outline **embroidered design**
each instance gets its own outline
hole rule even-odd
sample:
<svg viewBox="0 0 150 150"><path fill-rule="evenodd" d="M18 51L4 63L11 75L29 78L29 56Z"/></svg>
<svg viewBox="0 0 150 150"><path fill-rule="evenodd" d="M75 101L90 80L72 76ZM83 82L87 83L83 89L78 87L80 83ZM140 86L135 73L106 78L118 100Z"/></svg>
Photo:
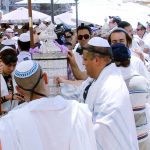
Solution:
<svg viewBox="0 0 150 150"><path fill-rule="evenodd" d="M34 61L33 67L29 70L25 72L21 72L17 70L15 72L15 76L19 78L26 78L32 76L35 72L36 74L36 72L38 69L38 64L35 62Z"/></svg>

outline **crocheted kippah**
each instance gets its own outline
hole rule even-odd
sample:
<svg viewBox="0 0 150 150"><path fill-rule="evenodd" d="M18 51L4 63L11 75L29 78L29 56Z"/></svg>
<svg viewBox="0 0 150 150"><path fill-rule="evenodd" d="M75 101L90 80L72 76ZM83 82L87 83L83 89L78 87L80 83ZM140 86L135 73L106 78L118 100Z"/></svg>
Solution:
<svg viewBox="0 0 150 150"><path fill-rule="evenodd" d="M113 44L111 47L112 49L113 57L114 61L117 61L122 62L130 59L131 57L131 52L130 51L124 44L120 43L115 43L117 44Z"/></svg>
<svg viewBox="0 0 150 150"><path fill-rule="evenodd" d="M25 78L30 77L37 72L37 71L39 67L38 63L34 62L36 61L29 60L25 60L27 61L23 61L18 64L17 65L15 71L15 75L14 73L15 77L21 78Z"/></svg>

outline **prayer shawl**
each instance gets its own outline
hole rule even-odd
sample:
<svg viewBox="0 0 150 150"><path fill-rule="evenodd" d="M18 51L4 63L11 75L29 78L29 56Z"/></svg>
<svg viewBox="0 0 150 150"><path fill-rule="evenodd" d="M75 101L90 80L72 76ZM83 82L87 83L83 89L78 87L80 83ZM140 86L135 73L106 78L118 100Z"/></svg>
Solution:
<svg viewBox="0 0 150 150"><path fill-rule="evenodd" d="M8 91L6 83L2 75L0 75L1 81L1 95L2 97L6 95L8 95Z"/></svg>
<svg viewBox="0 0 150 150"><path fill-rule="evenodd" d="M14 100L13 100L11 104L11 101L8 101L2 104L2 106L1 106L3 111L7 111L5 112L9 111L14 108L14 107L18 105L18 101ZM2 75L1 76L1 89L2 89L1 93L2 95L0 96L5 96L9 95L7 86L5 81ZM15 90L16 83L12 74L13 85L14 87L14 93L16 93L16 88Z"/></svg>
<svg viewBox="0 0 150 150"><path fill-rule="evenodd" d="M86 100L86 103L89 104L90 111L91 109L93 113L93 121L95 125L95 131L98 149L101 150L138 150L138 146L135 125L134 118L132 108L129 97L129 93L126 86L124 81L123 80L120 70L113 64L111 64L103 69L98 78L92 85L89 90Z"/></svg>
<svg viewBox="0 0 150 150"><path fill-rule="evenodd" d="M138 150L138 144L135 125L133 113L128 90L122 77L122 75L120 69L115 66L115 64L110 64L110 65L104 68L96 81L94 81L89 89L85 103L87 103L90 109L93 114L93 120L95 131L98 150ZM68 97L67 95L71 97L77 98L78 97L79 102L84 102L83 97L84 90L87 85L94 79L88 78L87 80L83 82L81 86L76 89L78 90L74 92L69 89L70 93L67 94L67 89L62 87L62 91L64 96Z"/></svg>
<svg viewBox="0 0 150 150"><path fill-rule="evenodd" d="M43 98L32 101L27 104L21 108L16 109L11 111L5 116L1 118L0 123L0 138L3 150L96 150L96 145L93 128L91 114L87 106L79 103L75 101L68 101L64 100L61 96L58 96L54 98Z"/></svg>
<svg viewBox="0 0 150 150"><path fill-rule="evenodd" d="M133 109L135 121L137 133L137 136L139 144L140 150L149 150L150 148L150 140L148 131L149 127L148 116L146 113L147 113L147 109L146 104L149 100L150 93L150 87L149 83L146 78L142 76L135 72L131 65L128 67L118 67L120 68L124 79L128 88L130 94L130 98Z"/></svg>
<svg viewBox="0 0 150 150"><path fill-rule="evenodd" d="M130 64L135 71L139 74L143 76L150 82L150 74L147 69L143 62L142 63L142 59L141 61L138 57L131 55L131 64Z"/></svg>

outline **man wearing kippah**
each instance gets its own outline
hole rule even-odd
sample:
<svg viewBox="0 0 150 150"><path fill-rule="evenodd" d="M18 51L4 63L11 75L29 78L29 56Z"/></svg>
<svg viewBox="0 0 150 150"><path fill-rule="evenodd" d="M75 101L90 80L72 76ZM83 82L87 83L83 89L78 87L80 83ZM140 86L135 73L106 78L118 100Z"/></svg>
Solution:
<svg viewBox="0 0 150 150"><path fill-rule="evenodd" d="M148 133L149 127L149 123L148 118L146 112L147 108L146 107L149 100L149 83L147 79L136 72L132 67L132 65L130 65L131 59L131 53L130 51L124 44L120 43L116 43L112 45L113 59L115 63L120 69L122 73L124 79L128 88L130 94L130 98L133 110L134 115L138 141L140 150L149 150L150 148L150 144L149 131Z"/></svg>
<svg viewBox="0 0 150 150"><path fill-rule="evenodd" d="M86 105L78 103L77 101L66 101L62 96L51 97L48 88L48 79L46 73L43 73L40 66L35 62L31 60L26 60L28 61L23 61L18 64L15 70L15 74L14 74L17 85L17 91L25 97L27 103L22 106L11 111L5 116L0 119L0 139L2 150L97 150L96 145L95 138L93 130L91 114Z"/></svg>
<svg viewBox="0 0 150 150"><path fill-rule="evenodd" d="M136 133L134 118L130 101L129 97L129 93L121 74L120 69L116 67L114 63L112 63L112 52L108 41L102 38L98 37L93 37L95 38L90 39L87 46L83 48L83 63L85 66L87 73L90 78L84 81L77 91L71 94L69 90L67 94L63 93L63 86L62 89L62 94L68 98L73 97L79 101L88 105L93 115L93 122L95 131L98 150L138 150L138 144L137 140ZM65 86L65 83L61 85Z"/></svg>
<svg viewBox="0 0 150 150"><path fill-rule="evenodd" d="M22 61L29 60L33 59L32 58L31 55L29 51L30 47L30 35L27 31L27 33L22 33L19 38L18 41L19 54L18 57L18 63Z"/></svg>
<svg viewBox="0 0 150 150"><path fill-rule="evenodd" d="M117 43L122 43L129 48L130 48L130 47L132 43L132 39L129 35L124 29L120 28L116 28L116 29L112 31L108 38L108 41L111 45ZM150 75L146 67L142 61L138 58L133 55L133 53L131 53L131 64L134 70L136 70L136 72L145 77L150 83Z"/></svg>

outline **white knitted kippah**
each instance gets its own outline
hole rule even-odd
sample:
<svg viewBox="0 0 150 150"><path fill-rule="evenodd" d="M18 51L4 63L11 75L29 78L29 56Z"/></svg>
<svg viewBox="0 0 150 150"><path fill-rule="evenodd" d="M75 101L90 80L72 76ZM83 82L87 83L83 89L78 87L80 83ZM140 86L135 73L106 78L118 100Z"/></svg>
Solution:
<svg viewBox="0 0 150 150"><path fill-rule="evenodd" d="M88 44L92 46L103 47L110 47L110 46L107 40L100 37L94 37L90 39L88 43Z"/></svg>
<svg viewBox="0 0 150 150"><path fill-rule="evenodd" d="M34 62L36 61L30 60L25 60L27 61L23 61L18 64L17 65L15 71L15 75L14 73L15 77L21 78L25 78L30 77L37 72L39 67L38 63Z"/></svg>
<svg viewBox="0 0 150 150"><path fill-rule="evenodd" d="M23 42L29 42L30 40L30 36L29 32L25 33L22 33L19 38L20 41Z"/></svg>

